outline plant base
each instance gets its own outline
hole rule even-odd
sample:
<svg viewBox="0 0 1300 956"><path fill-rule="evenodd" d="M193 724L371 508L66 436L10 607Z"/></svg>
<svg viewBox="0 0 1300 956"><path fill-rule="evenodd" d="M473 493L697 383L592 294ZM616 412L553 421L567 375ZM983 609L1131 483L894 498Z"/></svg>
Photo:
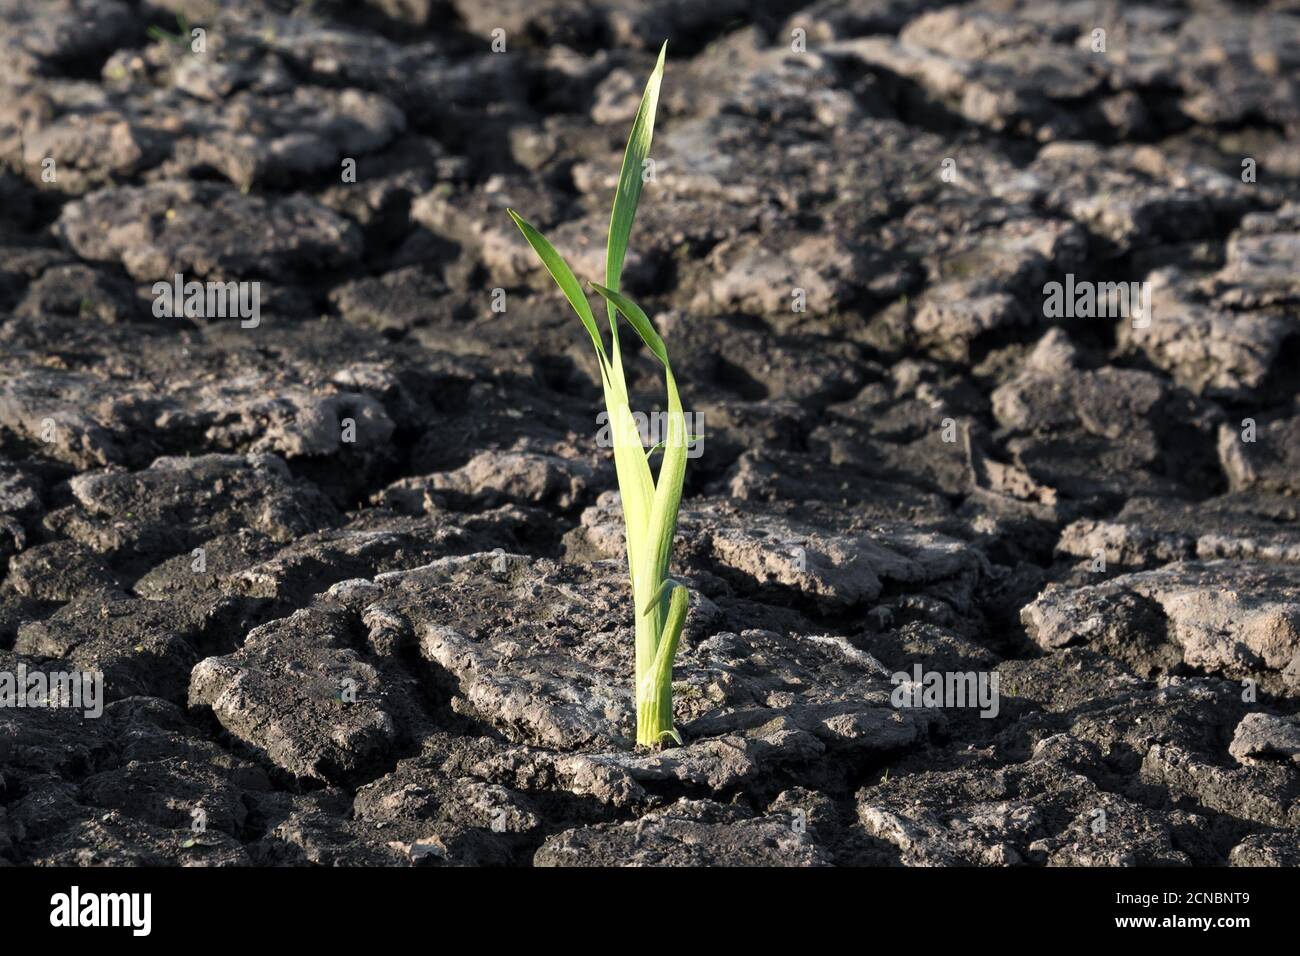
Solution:
<svg viewBox="0 0 1300 956"><path fill-rule="evenodd" d="M675 740L680 746L682 739L673 724L671 684L664 691L653 687L644 695L639 695L637 702L637 745L651 747L662 745L666 739Z"/></svg>

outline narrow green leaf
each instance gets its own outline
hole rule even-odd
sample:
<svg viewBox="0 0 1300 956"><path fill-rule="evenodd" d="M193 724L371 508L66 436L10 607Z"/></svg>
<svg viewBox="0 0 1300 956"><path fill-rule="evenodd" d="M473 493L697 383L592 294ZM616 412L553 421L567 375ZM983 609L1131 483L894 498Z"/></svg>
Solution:
<svg viewBox="0 0 1300 956"><path fill-rule="evenodd" d="M607 387L606 401L620 492L631 545L632 538L643 534L647 524L654 487L649 465L644 456L644 448L639 430L626 400L618 400ZM638 569L635 565L630 569L635 576Z"/></svg>
<svg viewBox="0 0 1300 956"><path fill-rule="evenodd" d="M616 291L620 289L621 277L632 228L644 183L643 166L650 149L665 61L667 41L661 47L655 67L647 81L626 147L615 195L608 234L605 279L606 286ZM607 312L617 352L617 327L614 307L610 306Z"/></svg>
<svg viewBox="0 0 1300 956"><path fill-rule="evenodd" d="M647 461L657 452L661 451L668 445L667 441L661 441L646 451ZM687 448L704 437L701 435L686 435Z"/></svg>
<svg viewBox="0 0 1300 956"><path fill-rule="evenodd" d="M618 386L607 379L605 387L606 406L609 413L615 463L625 527L629 574L632 584L634 607L645 605L645 595L656 587L656 580L650 576L648 567L642 556L648 553L647 542L654 487L649 464L645 457L641 437L625 397L620 398L614 394ZM662 614L656 614L649 618L636 620L636 671L638 675L646 673L653 662L657 636L662 625Z"/></svg>
<svg viewBox="0 0 1300 956"><path fill-rule="evenodd" d="M606 299L610 306L622 313L658 360L667 368L670 365L665 344L642 309L634 302L620 293L595 283L589 283L594 291Z"/></svg>
<svg viewBox="0 0 1300 956"><path fill-rule="evenodd" d="M670 368L664 368L668 402L668 434L648 519L649 532L645 543L646 551L642 559L652 580L659 580L666 576L679 513L687 456L685 420L674 376Z"/></svg>
<svg viewBox="0 0 1300 956"><path fill-rule="evenodd" d="M567 264L546 238L512 209L506 210L559 287L591 336L602 367L602 376L609 375L609 360L589 303L578 281Z"/></svg>
<svg viewBox="0 0 1300 956"><path fill-rule="evenodd" d="M649 614L670 588L677 586L675 581L670 578L665 578L660 587L645 605L644 609L640 612L643 616Z"/></svg>
<svg viewBox="0 0 1300 956"><path fill-rule="evenodd" d="M659 738L668 737L672 738L678 746L685 746L684 741L680 733L676 727L672 725L669 729L659 732Z"/></svg>
<svg viewBox="0 0 1300 956"><path fill-rule="evenodd" d="M661 687L664 682L671 684L671 670L688 607L689 594L686 588L678 586L673 590L663 633L657 648L654 666L655 684Z"/></svg>

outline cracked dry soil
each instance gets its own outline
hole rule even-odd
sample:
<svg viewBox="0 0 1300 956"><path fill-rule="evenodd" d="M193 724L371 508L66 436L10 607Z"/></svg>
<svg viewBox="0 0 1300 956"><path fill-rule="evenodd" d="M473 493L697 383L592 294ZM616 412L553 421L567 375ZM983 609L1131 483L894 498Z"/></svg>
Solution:
<svg viewBox="0 0 1300 956"><path fill-rule="evenodd" d="M655 864L900 865L1300 864L1300 14L1293 3L803 0L370 0L364 3L167 0L0 0L0 670L102 672L106 706L98 719L64 708L0 707L0 864ZM683 747L641 752L632 747L631 616L612 463L594 439L600 400L589 343L503 210L524 209L584 276L600 276L614 178L642 83L664 38L671 54L647 185L624 280L667 338L687 408L705 420L703 455L689 463L673 571L693 592L675 675ZM1047 317L1042 288L1070 274L1080 281L1150 283L1153 321ZM186 280L260 282L261 321L155 316L153 283ZM893 706L891 674L997 672L998 711ZM148 33L180 15L207 32L204 51ZM645 409L661 386L643 352L628 373Z"/></svg>

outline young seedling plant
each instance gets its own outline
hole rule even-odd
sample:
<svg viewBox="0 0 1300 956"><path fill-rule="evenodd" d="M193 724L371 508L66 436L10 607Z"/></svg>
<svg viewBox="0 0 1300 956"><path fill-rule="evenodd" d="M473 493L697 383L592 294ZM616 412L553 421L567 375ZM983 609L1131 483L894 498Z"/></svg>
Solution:
<svg viewBox="0 0 1300 956"><path fill-rule="evenodd" d="M670 738L682 744L672 716L672 667L687 609L688 591L667 577L682 491L688 444L684 414L665 345L642 309L618 290L630 235L644 182L643 168L650 148L666 50L666 42L646 85L624 154L609 226L604 284L588 284L605 301L611 338L608 352L585 292L567 263L541 234L513 210L507 210L584 325L594 344L608 417L625 526L626 546L634 606L635 648L634 685L638 745L655 746ZM630 409L621 356L618 318L621 314L664 368L668 410L665 440L647 451ZM662 447L663 454L657 481L652 477L650 457Z"/></svg>

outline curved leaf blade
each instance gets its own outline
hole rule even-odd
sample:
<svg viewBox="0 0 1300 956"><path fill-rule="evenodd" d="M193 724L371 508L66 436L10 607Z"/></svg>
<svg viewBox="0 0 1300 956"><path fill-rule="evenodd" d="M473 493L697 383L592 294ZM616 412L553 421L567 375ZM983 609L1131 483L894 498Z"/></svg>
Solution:
<svg viewBox="0 0 1300 956"><path fill-rule="evenodd" d="M591 287L609 303L611 308L615 308L624 315L653 354L667 369L670 365L665 344L642 309L629 298L616 291L594 283L590 283Z"/></svg>
<svg viewBox="0 0 1300 956"><path fill-rule="evenodd" d="M665 62L667 42L660 49L656 65L647 81L626 147L614 200L608 234L605 279L606 286L614 290L618 290L637 208L644 185L643 164L650 150ZM610 307L609 312L611 327L615 324L614 308Z"/></svg>
<svg viewBox="0 0 1300 956"><path fill-rule="evenodd" d="M545 237L512 209L506 210L563 293L589 333L602 365L602 376L609 374L609 360L589 303L571 269Z"/></svg>

